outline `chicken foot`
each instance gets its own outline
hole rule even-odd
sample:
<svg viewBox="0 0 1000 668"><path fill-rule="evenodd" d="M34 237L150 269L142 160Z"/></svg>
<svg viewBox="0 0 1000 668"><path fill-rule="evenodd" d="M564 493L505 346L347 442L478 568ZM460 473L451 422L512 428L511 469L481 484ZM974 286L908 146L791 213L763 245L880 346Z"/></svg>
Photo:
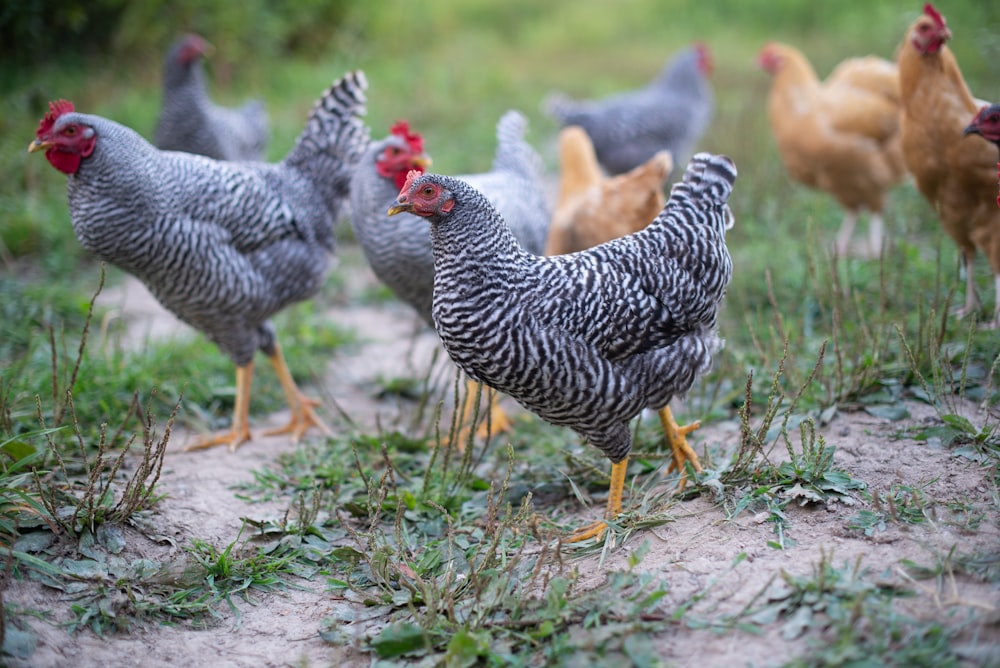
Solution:
<svg viewBox="0 0 1000 668"><path fill-rule="evenodd" d="M188 451L205 449L219 445L227 445L230 452L234 452L241 445L252 438L249 428L249 411L250 395L254 364L252 361L244 366L238 366L236 370L236 394L232 425L230 430L200 439L183 447L183 451Z"/></svg>
<svg viewBox="0 0 1000 668"><path fill-rule="evenodd" d="M287 366L279 345L275 341L275 352L269 358L277 374L291 412L290 422L284 427L266 431L265 435L277 435L289 433L293 444L298 442L304 433L311 427L315 426L326 436L331 436L334 432L313 412L313 407L319 406L321 402L304 396L297 386Z"/></svg>
<svg viewBox="0 0 1000 668"><path fill-rule="evenodd" d="M266 431L264 435L276 435L290 433L293 444L297 442L309 427L315 426L327 436L333 435L331 431L312 409L321 403L304 396L295 383L288 368L280 348L275 343L275 353L269 358L276 371L292 414L290 422L284 427ZM231 452L235 452L241 445L252 438L249 426L249 408L254 364L252 360L248 365L236 367L236 397L233 412L233 421L230 430L206 437L184 447L184 451L199 450L225 444Z"/></svg>
<svg viewBox="0 0 1000 668"><path fill-rule="evenodd" d="M622 512L622 498L628 462L627 456L620 461L612 464L611 477L608 499L605 514L605 520L599 520L576 531L566 540L570 542L578 542L592 538L599 539L603 536L608 527L607 521L614 518Z"/></svg>
<svg viewBox="0 0 1000 668"><path fill-rule="evenodd" d="M676 492L682 491L686 485L687 477L684 465L689 461L697 473L702 471L698 456L687 442L686 435L699 428L701 423L697 421L682 427L678 426L668 405L658 412L664 430L665 438L672 451L672 460L668 468L667 473L677 470L681 476ZM607 520L612 519L622 512L622 498L628 460L627 456L622 461L612 464L612 470L609 494L605 515L606 520L601 520L580 529L569 537L568 542L578 542L591 538L600 538L608 528Z"/></svg>
<svg viewBox="0 0 1000 668"><path fill-rule="evenodd" d="M702 471L698 456L687 442L686 435L700 427L700 420L682 427L677 424L668 405L658 412L659 417L664 430L665 438L673 453L673 460L668 468L667 473L677 470L681 477L676 492L682 491L686 485L687 477L684 464L689 461L697 473Z"/></svg>

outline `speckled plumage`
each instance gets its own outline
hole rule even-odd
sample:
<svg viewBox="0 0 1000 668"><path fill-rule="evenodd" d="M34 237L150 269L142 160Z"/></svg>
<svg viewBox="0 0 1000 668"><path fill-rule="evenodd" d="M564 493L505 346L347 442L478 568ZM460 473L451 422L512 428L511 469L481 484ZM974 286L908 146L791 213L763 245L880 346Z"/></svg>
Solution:
<svg viewBox="0 0 1000 668"><path fill-rule="evenodd" d="M392 290L397 297L412 307L428 324L432 324L431 309L434 280L434 263L428 223L416 216L405 214L389 217L386 212L400 190L392 179L378 174L375 165L380 155L390 147L406 148L406 141L398 135L391 135L382 140L372 143L362 157L351 183L351 220L354 232L376 276ZM491 172L458 177L477 187L501 213L517 240L531 253L540 254L544 248L550 216L543 187L541 158L524 139L528 121L518 111L507 111L497 123L497 146Z"/></svg>
<svg viewBox="0 0 1000 668"><path fill-rule="evenodd" d="M645 87L595 100L574 101L561 94L549 95L544 110L562 126L578 125L584 128L592 140L599 162L612 175L624 173L647 161L660 150L669 150L675 161L683 164L710 122L714 111L714 97L705 73L707 53L700 44L678 53L666 64L658 77Z"/></svg>
<svg viewBox="0 0 1000 668"><path fill-rule="evenodd" d="M265 108L261 100L252 100L237 108L227 108L214 104L208 95L200 46L205 43L196 35L186 35L173 44L165 59L163 70L163 94L162 107L154 135L154 143L159 149L183 151L228 161L261 160L269 138L269 119Z"/></svg>
<svg viewBox="0 0 1000 668"><path fill-rule="evenodd" d="M397 201L397 207L416 200L425 186L441 188L436 211L412 209L430 221L436 274L432 319L451 359L470 376L510 396L551 423L571 427L617 463L627 456L632 443L628 423L645 408L659 409L690 388L697 377L708 371L721 342L716 333L718 311L733 269L723 236L732 219L727 203L737 172L729 158L697 154L656 220L641 231L574 254L538 258L521 249L497 213L481 194L461 180L432 174L416 177ZM439 203L455 202L449 212Z"/></svg>
<svg viewBox="0 0 1000 668"><path fill-rule="evenodd" d="M362 72L353 72L336 81L313 108L306 127L289 155L280 163L222 162L187 153L158 150L131 129L104 118L73 112L58 116L53 130L75 122L93 128L97 139L93 154L83 159L77 172L68 176L68 197L73 226L80 243L97 257L138 276L164 306L214 341L239 367L250 363L257 348L271 356L275 338L269 318L285 306L313 295L322 284L334 246L333 230L347 199L350 172L367 140L366 128L359 117L364 113L366 81Z"/></svg>

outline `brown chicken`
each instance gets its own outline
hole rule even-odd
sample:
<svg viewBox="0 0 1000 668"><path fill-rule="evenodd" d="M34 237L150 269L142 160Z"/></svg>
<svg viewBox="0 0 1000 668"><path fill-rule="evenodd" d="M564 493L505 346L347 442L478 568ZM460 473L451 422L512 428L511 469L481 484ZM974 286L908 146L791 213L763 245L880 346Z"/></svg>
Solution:
<svg viewBox="0 0 1000 668"><path fill-rule="evenodd" d="M976 293L972 262L978 249L986 255L992 268L997 296L989 326L994 329L1000 326L1000 210L996 205L996 148L985 142L964 137L964 129L982 104L974 98L964 80L956 59L946 44L952 35L943 18L931 4L926 4L922 15L908 28L898 53L902 107L901 124L903 151L907 166L919 190L936 212L945 230L959 247L966 276L966 300L957 315L962 316L979 311L980 303Z"/></svg>
<svg viewBox="0 0 1000 668"><path fill-rule="evenodd" d="M665 204L664 186L673 166L670 151L660 151L647 161L628 172L611 178L605 177L598 163L592 142L584 130L578 126L567 126L559 134L560 180L560 193L550 226L544 255L559 255L586 249L639 230L655 219Z"/></svg>
<svg viewBox="0 0 1000 668"><path fill-rule="evenodd" d="M884 238L882 213L887 192L905 176L899 130L899 95L895 64L877 57L853 58L842 62L826 80L820 81L813 67L800 51L786 44L768 43L758 53L758 65L773 77L768 100L768 116L782 161L791 178L805 185L831 194L846 212L835 246L841 256L847 252L859 212L869 211L869 251L876 255L880 253Z"/></svg>

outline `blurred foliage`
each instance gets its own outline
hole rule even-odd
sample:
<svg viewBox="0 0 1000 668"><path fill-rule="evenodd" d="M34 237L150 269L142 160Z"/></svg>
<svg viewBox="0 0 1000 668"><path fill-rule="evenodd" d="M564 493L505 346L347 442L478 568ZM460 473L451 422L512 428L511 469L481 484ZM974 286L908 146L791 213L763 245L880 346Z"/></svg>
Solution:
<svg viewBox="0 0 1000 668"><path fill-rule="evenodd" d="M240 2L219 2L215 0L151 0L139 2L124 0L8 0L0 6L0 60L21 67L44 61L103 55L136 59L141 63L157 62L160 54L179 32L193 31L205 34L231 62L256 57L317 54L326 51L339 26L354 3L348 0L297 0L291 3L278 0L244 0Z"/></svg>

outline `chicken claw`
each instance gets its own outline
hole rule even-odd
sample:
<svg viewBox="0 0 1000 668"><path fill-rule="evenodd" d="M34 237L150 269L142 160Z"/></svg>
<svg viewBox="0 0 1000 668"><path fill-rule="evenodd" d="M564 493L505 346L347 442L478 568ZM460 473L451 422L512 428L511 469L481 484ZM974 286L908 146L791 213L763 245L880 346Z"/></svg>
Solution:
<svg viewBox="0 0 1000 668"><path fill-rule="evenodd" d="M696 472L703 472L697 455L687 441L686 435L700 427L700 421L696 421L683 427L679 426L673 417L670 407L666 406L658 412L664 431L666 440L673 452L673 460L667 469L667 473L678 471L681 477L676 491L681 493L686 485L687 477L684 466L685 462L690 462Z"/></svg>

